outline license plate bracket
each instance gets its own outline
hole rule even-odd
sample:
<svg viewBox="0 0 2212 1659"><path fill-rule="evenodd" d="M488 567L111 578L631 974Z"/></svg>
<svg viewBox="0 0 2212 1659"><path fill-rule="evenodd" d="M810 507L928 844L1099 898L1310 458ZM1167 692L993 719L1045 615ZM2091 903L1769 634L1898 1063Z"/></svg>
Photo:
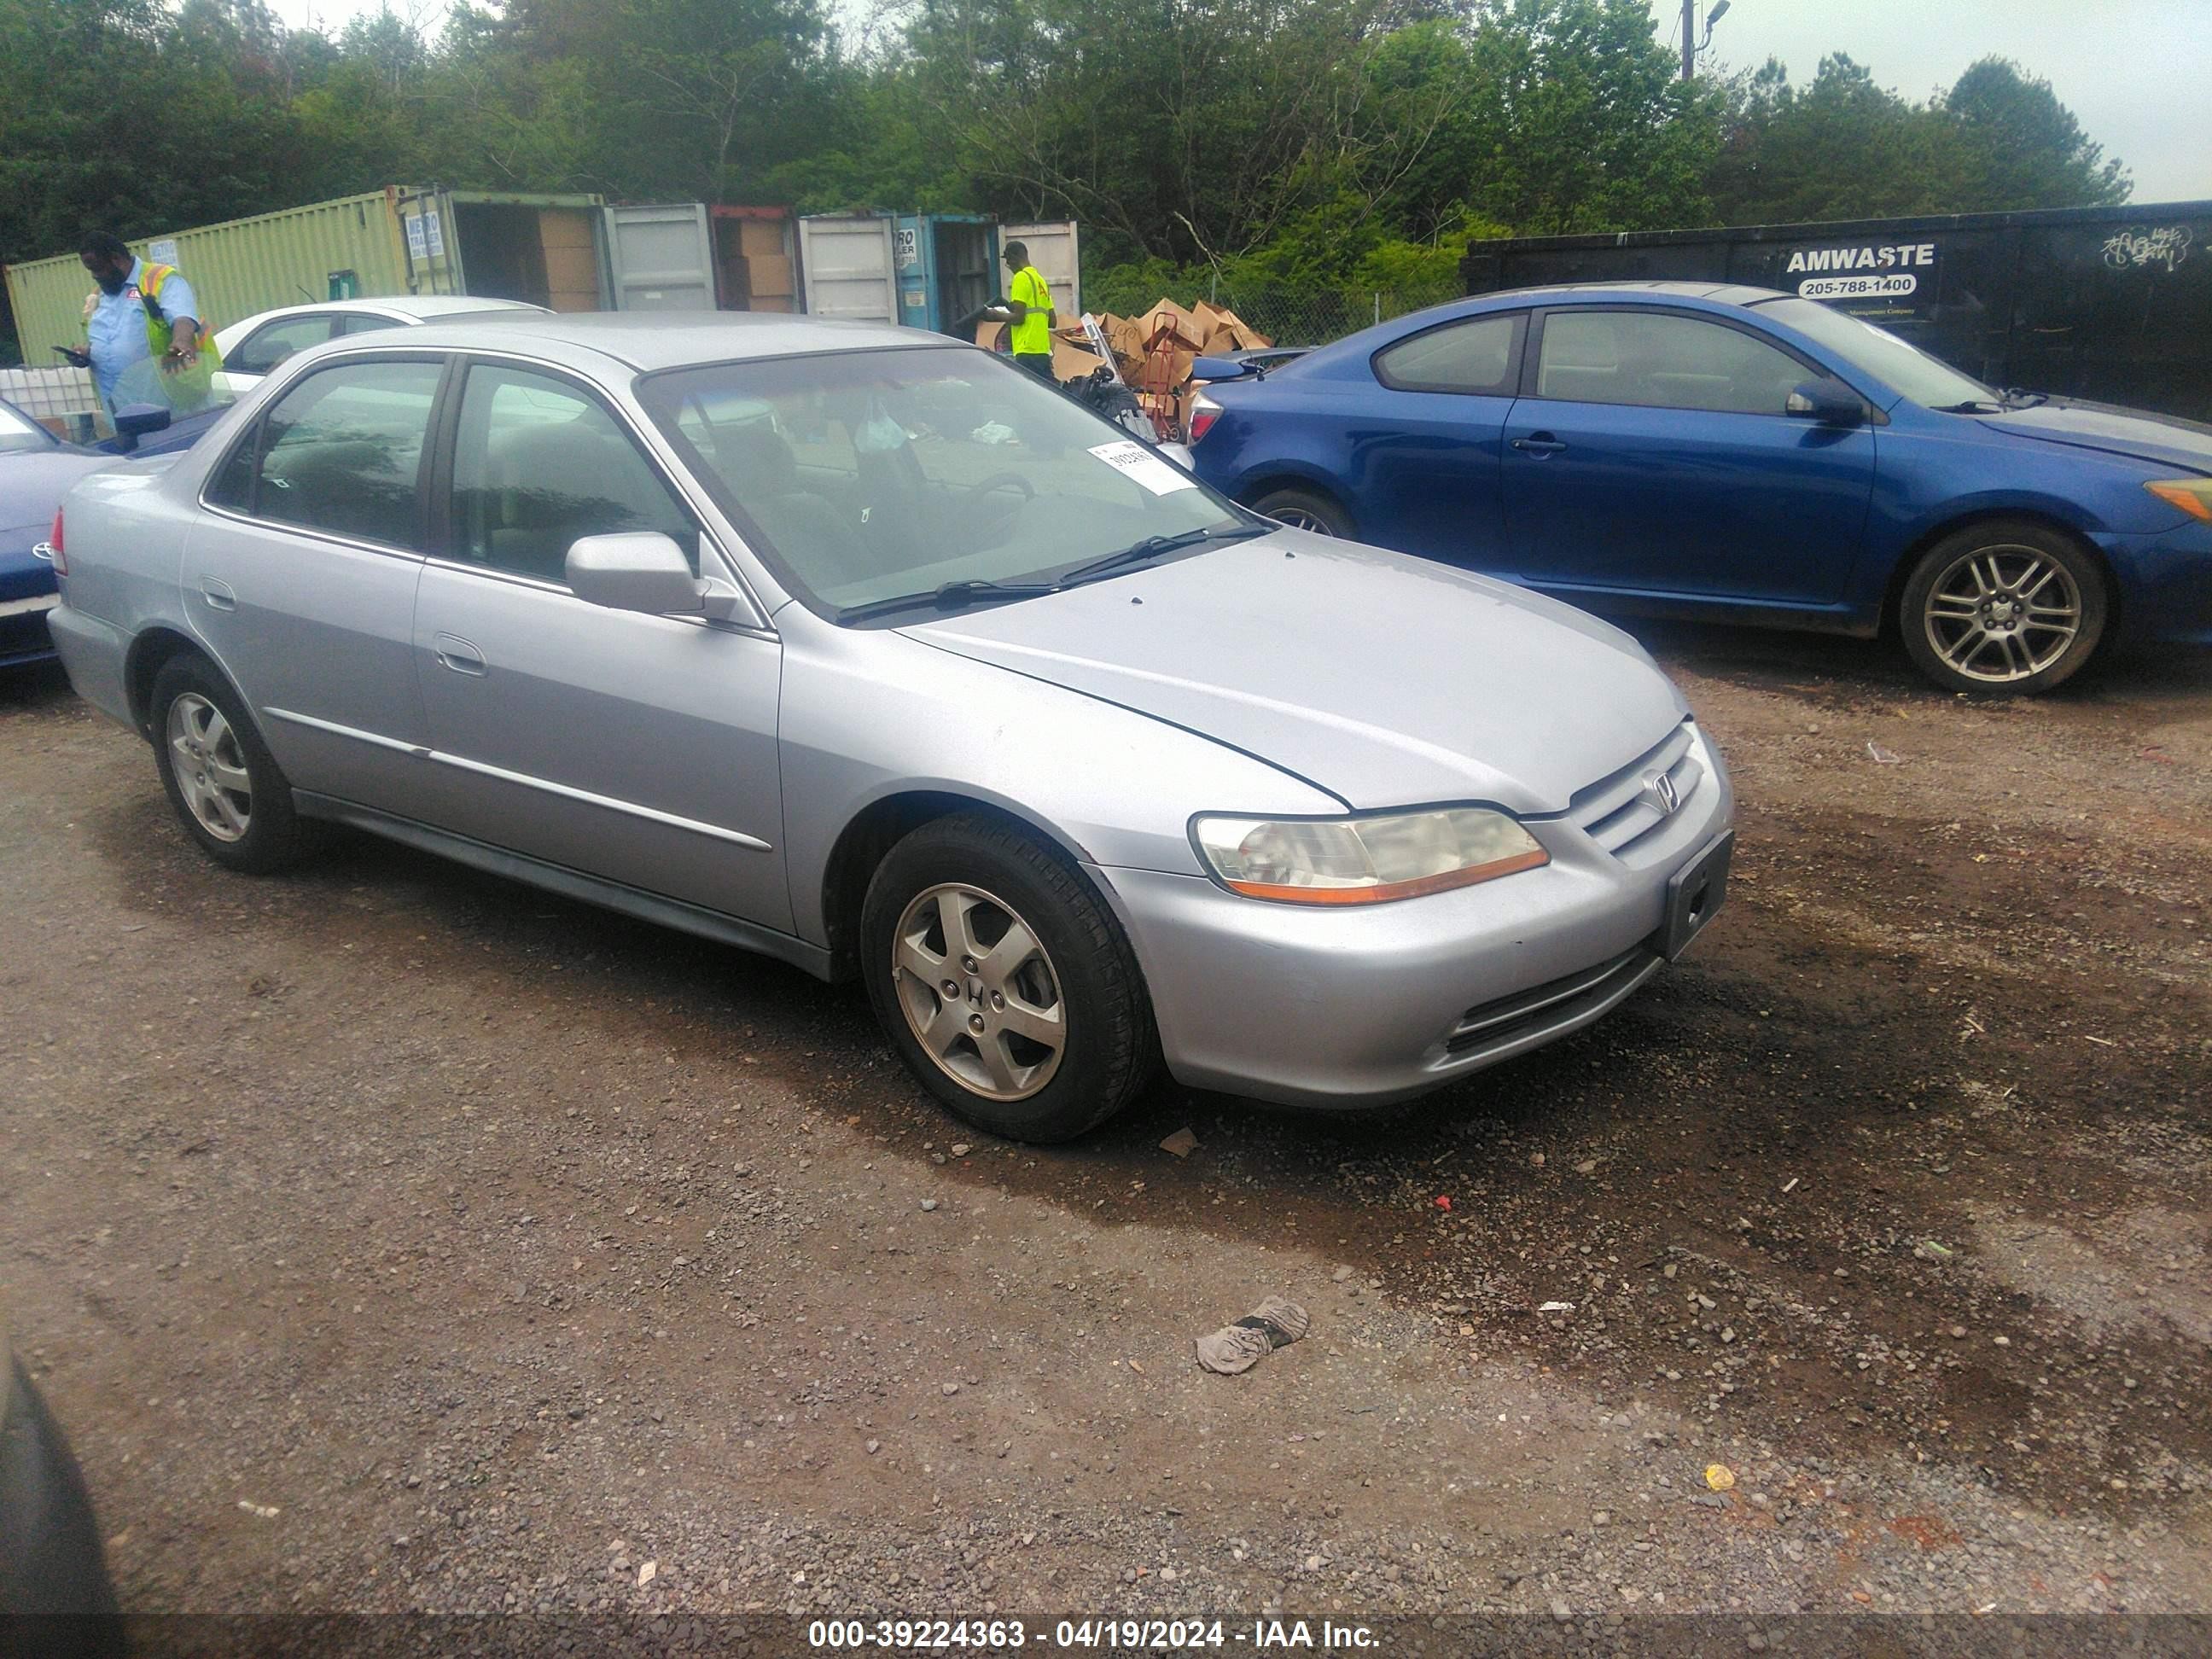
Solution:
<svg viewBox="0 0 2212 1659"><path fill-rule="evenodd" d="M1722 907L1735 834L1732 830L1716 839L1667 883L1662 952L1670 962L1679 957Z"/></svg>

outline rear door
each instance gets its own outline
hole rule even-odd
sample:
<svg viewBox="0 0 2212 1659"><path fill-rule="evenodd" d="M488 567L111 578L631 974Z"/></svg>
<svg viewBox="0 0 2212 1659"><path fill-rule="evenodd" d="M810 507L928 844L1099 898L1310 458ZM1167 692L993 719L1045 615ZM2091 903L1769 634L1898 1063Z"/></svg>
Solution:
<svg viewBox="0 0 2212 1659"><path fill-rule="evenodd" d="M799 222L806 312L817 318L890 323L897 319L897 301L891 221L874 216L830 216L803 218Z"/></svg>
<svg viewBox="0 0 2212 1659"><path fill-rule="evenodd" d="M552 863L788 932L791 913L783 867L776 728L781 647L767 630L605 609L576 598L565 583L565 553L577 538L626 530L665 532L698 559L703 538L698 519L631 427L592 386L545 368L477 357L457 390L433 497L440 555L427 566L414 619L415 666L432 747L427 818L460 833Z"/></svg>
<svg viewBox="0 0 2212 1659"><path fill-rule="evenodd" d="M1860 549L1874 477L1876 435L1873 427L1828 428L1784 412L1790 388L1824 373L1756 330L1709 313L1651 307L1576 306L1538 313L1522 377L1522 395L1508 418L1500 473L1509 557L1514 572L1537 585L1797 606L1839 603Z"/></svg>
<svg viewBox="0 0 2212 1659"><path fill-rule="evenodd" d="M1352 416L1346 437L1356 481L1358 529L1363 536L1396 549L1485 571L1509 571L1512 565L1502 530L1499 480L1502 436L1514 399L1527 313L1482 313L1413 333L1379 349L1371 360L1386 418L1371 422Z"/></svg>
<svg viewBox="0 0 2212 1659"><path fill-rule="evenodd" d="M609 207L605 210L614 286L614 307L618 310L708 311L715 309L715 283L712 238L706 206L692 204Z"/></svg>
<svg viewBox="0 0 2212 1659"><path fill-rule="evenodd" d="M272 753L296 787L404 812L425 732L411 653L413 613L425 542L422 495L427 434L446 360L434 353L343 360L305 374L241 435L204 490L204 510L188 538L181 572L185 613L195 631L250 702Z"/></svg>

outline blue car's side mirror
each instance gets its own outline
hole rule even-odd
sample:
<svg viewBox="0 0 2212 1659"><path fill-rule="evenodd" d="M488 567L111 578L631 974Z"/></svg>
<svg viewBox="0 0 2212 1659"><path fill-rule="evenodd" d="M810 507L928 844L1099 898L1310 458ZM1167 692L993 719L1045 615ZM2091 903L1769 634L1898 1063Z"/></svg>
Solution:
<svg viewBox="0 0 2212 1659"><path fill-rule="evenodd" d="M115 415L116 448L121 453L131 453L142 438L166 430L171 423L172 410L164 405L140 404L123 406Z"/></svg>
<svg viewBox="0 0 2212 1659"><path fill-rule="evenodd" d="M1867 413L1863 400L1838 379L1826 378L1799 383L1788 395L1784 410L1789 416L1810 418L1820 425L1850 427L1864 423Z"/></svg>

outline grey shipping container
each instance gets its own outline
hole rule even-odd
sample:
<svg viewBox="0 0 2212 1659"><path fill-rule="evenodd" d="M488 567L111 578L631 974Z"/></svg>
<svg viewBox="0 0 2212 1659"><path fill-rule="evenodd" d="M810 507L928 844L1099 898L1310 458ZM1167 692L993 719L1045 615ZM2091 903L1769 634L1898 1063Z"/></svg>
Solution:
<svg viewBox="0 0 2212 1659"><path fill-rule="evenodd" d="M1474 241L1460 266L1468 294L1553 284L1623 280L1680 280L1743 283L1795 292L1869 319L1993 386L2013 386L2204 420L2212 419L2212 200L2100 208Z"/></svg>

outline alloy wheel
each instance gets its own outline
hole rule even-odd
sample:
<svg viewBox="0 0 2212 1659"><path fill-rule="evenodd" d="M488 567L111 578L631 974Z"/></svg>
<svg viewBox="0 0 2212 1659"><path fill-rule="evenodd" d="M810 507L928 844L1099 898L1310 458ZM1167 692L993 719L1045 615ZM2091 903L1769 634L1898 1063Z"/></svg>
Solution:
<svg viewBox="0 0 2212 1659"><path fill-rule="evenodd" d="M1059 1068L1067 1038L1066 1006L1056 970L1035 931L1003 901L977 886L945 883L926 889L907 905L893 936L891 969L897 1000L915 1038L939 1067L973 1094L1000 1102L1024 1100L1045 1088Z"/></svg>
<svg viewBox="0 0 2212 1659"><path fill-rule="evenodd" d="M2072 647L2082 625L2082 597L2072 575L2045 551L2016 544L1978 548L1957 558L1942 571L1929 591L1922 621L1929 646L1946 665L1967 678L1994 684L2022 681L2050 670Z"/></svg>
<svg viewBox="0 0 2212 1659"><path fill-rule="evenodd" d="M1297 506L1285 506L1274 511L1269 515L1285 526L1324 538L1333 538L1335 532L1328 521L1312 510Z"/></svg>
<svg viewBox="0 0 2212 1659"><path fill-rule="evenodd" d="M251 825L252 800L251 775L236 736L221 710L212 702L197 693L185 692L170 703L166 725L172 765L182 798L201 827L219 841L234 843L243 839Z"/></svg>

